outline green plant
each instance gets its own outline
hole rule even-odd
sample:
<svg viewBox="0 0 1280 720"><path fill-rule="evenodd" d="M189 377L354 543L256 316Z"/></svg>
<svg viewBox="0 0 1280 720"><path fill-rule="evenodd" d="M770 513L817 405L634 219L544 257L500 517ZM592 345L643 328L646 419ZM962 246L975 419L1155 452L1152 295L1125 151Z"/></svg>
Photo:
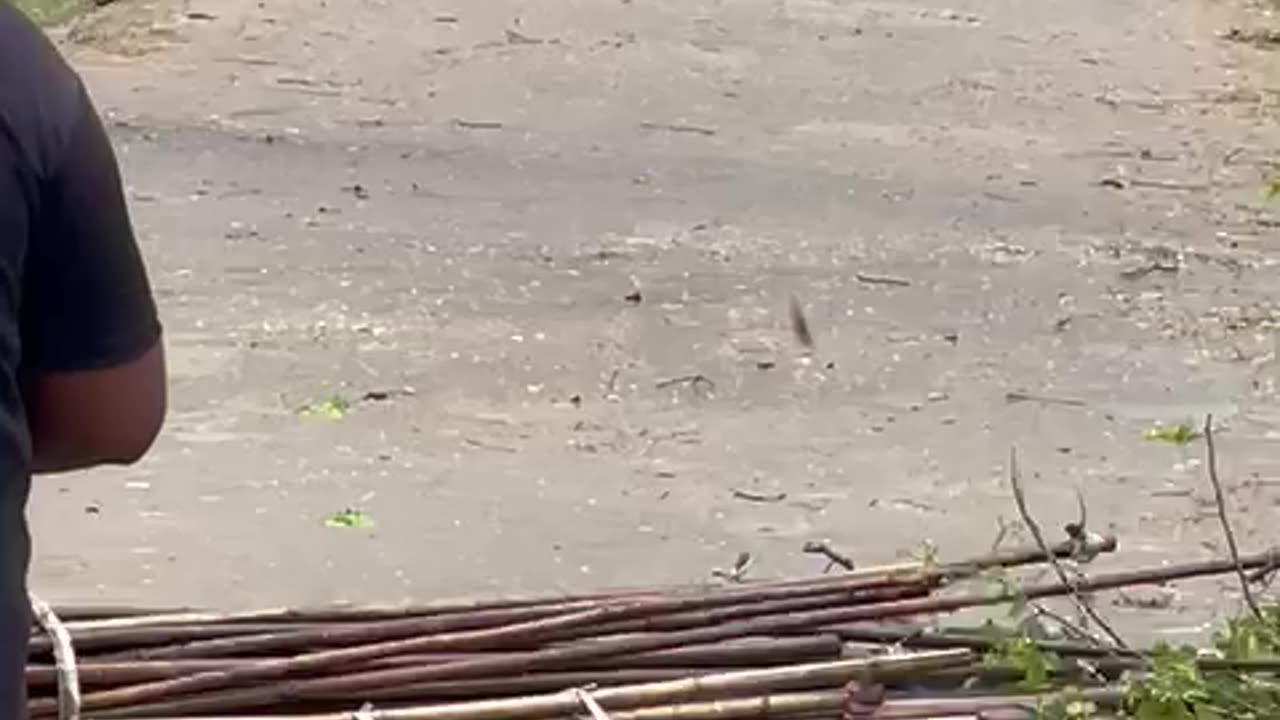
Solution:
<svg viewBox="0 0 1280 720"><path fill-rule="evenodd" d="M1250 660L1259 658L1280 656L1280 604L1262 608L1262 617L1258 617L1250 613L1227 621L1226 626L1216 634L1214 645L1226 660Z"/></svg>
<svg viewBox="0 0 1280 720"><path fill-rule="evenodd" d="M1098 708L1097 704L1085 698L1077 688L1069 688L1061 693L1040 701L1036 708L1034 716L1036 720L1092 720L1098 717Z"/></svg>
<svg viewBox="0 0 1280 720"><path fill-rule="evenodd" d="M1125 703L1126 714L1136 720L1207 720L1220 717L1210 709L1211 693L1197 664L1194 652L1162 645L1156 648L1151 659L1151 671L1131 684Z"/></svg>
<svg viewBox="0 0 1280 720"><path fill-rule="evenodd" d="M984 658L984 663L989 667L1012 668L1020 677L1016 684L1019 690L1026 692L1043 692L1053 688L1056 659L1052 654L1043 650L1036 641L1025 635L1013 635L1002 638Z"/></svg>
<svg viewBox="0 0 1280 720"><path fill-rule="evenodd" d="M305 406L297 411L304 417L317 418L331 420L337 420L346 416L351 408L351 403L341 396L336 395L319 402Z"/></svg>
<svg viewBox="0 0 1280 720"><path fill-rule="evenodd" d="M1157 425L1147 429L1143 435L1144 439L1155 442L1160 442L1182 446L1187 445L1201 437L1201 433L1185 423L1174 425Z"/></svg>

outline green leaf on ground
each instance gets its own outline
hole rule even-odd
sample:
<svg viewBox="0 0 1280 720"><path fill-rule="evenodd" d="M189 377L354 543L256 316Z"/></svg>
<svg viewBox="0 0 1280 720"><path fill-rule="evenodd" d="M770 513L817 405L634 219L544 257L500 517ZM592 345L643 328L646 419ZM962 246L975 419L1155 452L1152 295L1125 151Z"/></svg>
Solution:
<svg viewBox="0 0 1280 720"><path fill-rule="evenodd" d="M337 420L346 416L351 408L350 402L336 395L322 401L305 406L298 411L301 416L331 420Z"/></svg>
<svg viewBox="0 0 1280 720"><path fill-rule="evenodd" d="M1143 435L1145 440L1184 446L1200 438L1201 433L1188 424L1183 423L1176 425L1156 425L1146 430Z"/></svg>
<svg viewBox="0 0 1280 720"><path fill-rule="evenodd" d="M1263 192L1264 198L1269 201L1280 198L1280 176L1274 176L1269 178L1264 187Z"/></svg>
<svg viewBox="0 0 1280 720"><path fill-rule="evenodd" d="M334 513L325 520L325 526L335 528L346 528L365 529L373 527L374 524L372 519L367 513L354 509L348 508L341 511Z"/></svg>

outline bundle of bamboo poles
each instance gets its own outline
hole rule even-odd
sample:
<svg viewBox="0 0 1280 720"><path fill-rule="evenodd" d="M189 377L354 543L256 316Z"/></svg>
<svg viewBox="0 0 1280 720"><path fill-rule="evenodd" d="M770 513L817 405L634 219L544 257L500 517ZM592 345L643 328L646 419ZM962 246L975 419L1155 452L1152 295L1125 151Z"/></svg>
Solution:
<svg viewBox="0 0 1280 720"><path fill-rule="evenodd" d="M285 609L238 613L66 608L40 614L41 625L33 629L27 677L31 718L306 718L310 720L536 720L585 716L598 720L873 717L861 708L874 707L876 718L965 718L1026 711L1028 698L958 692L956 680L980 671L980 639L920 633L907 624L953 611L1011 602L1011 592L964 592L959 581L994 568L1011 568L1048 562L1050 553L1028 548L950 564L904 564L797 580L669 589L630 589L601 594L440 603L420 606ZM1022 586L1016 597L1032 600L1237 571L1235 561L1215 561L1093 577L1085 583ZM1270 554L1240 560L1245 567L1262 568L1275 560ZM1054 557L1069 557L1081 548L1068 542L1051 550ZM1116 542L1107 538L1093 552L1111 552ZM1092 690L1103 701L1111 690Z"/></svg>

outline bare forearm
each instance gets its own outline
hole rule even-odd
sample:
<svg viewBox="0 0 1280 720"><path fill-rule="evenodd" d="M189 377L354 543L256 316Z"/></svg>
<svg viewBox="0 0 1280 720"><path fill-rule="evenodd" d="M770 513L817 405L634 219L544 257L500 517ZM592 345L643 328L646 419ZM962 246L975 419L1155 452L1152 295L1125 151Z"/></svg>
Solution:
<svg viewBox="0 0 1280 720"><path fill-rule="evenodd" d="M137 461L149 450L161 426L165 412L164 360L162 345L158 344L132 363L102 371L56 374L34 377L23 384L32 444L32 471L39 474L64 472L104 465L126 465Z"/></svg>

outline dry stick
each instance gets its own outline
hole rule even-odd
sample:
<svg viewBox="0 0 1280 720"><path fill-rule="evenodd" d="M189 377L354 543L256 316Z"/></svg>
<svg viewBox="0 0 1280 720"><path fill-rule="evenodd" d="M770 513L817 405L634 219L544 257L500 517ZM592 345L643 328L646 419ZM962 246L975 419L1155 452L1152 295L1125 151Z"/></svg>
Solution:
<svg viewBox="0 0 1280 720"><path fill-rule="evenodd" d="M1213 433L1212 413L1205 417L1204 434L1207 457L1206 461L1208 476L1214 491L1217 510L1231 557L1237 561L1236 572L1244 598L1253 615L1260 621L1265 621L1265 617L1252 591L1251 586L1242 566L1238 564L1239 554L1237 542L1227 513L1225 495L1217 471L1216 449Z"/></svg>
<svg viewBox="0 0 1280 720"><path fill-rule="evenodd" d="M1002 604L1021 598L1028 600L1107 590L1143 584L1159 584L1181 579L1232 572L1236 565L1228 559L1095 576L1070 585L1055 583L1026 587L1019 591L910 600L763 617L655 636L610 638L505 657L467 661L437 666L345 674L341 676L301 679L268 687L254 687L129 707L134 703L191 691L183 682L129 687L103 693L91 693L84 698L86 708L114 707L119 709L93 713L95 718L172 716L184 713L223 711L303 700L312 693L349 692L355 694L371 689L425 681L472 678L534 671L549 665L694 644L852 622L955 611L961 609ZM1242 557L1241 564L1247 569L1265 566L1274 558L1268 553ZM53 707L39 699L30 704L33 715L48 715ZM270 678L233 676L233 680ZM577 624L590 624L591 619L576 619ZM561 619L564 625L578 626Z"/></svg>
<svg viewBox="0 0 1280 720"><path fill-rule="evenodd" d="M747 692L763 692L813 683L837 685L868 674L875 678L886 678L911 676L971 665L977 657L965 649L909 655L794 665L775 669L737 671L662 682L600 689L592 694L600 705L611 710L650 706L710 697L724 697ZM425 707L373 711L372 716L377 720L513 720L559 717L581 711L580 703L571 692L559 692L554 694L520 698L475 701ZM350 712L304 716L306 720L351 720Z"/></svg>
<svg viewBox="0 0 1280 720"><path fill-rule="evenodd" d="M1017 460L1016 449L1010 448L1010 482L1019 514L1031 533L1037 545L1042 548L1049 559L1049 563L1063 585L1070 588L1070 597L1081 612L1086 615L1107 634L1113 645L1126 651L1130 649L1123 639L1083 596L1076 581L1069 576L1056 556L1051 552L1041 529L1030 513L1022 486Z"/></svg>

